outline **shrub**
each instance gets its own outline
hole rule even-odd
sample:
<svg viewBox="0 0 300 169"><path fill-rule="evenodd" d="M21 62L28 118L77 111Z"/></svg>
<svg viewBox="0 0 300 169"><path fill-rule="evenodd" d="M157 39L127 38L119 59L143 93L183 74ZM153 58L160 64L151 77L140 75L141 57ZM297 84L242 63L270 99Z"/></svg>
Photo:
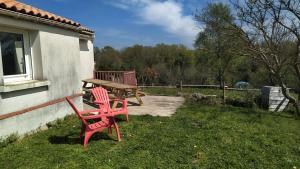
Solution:
<svg viewBox="0 0 300 169"><path fill-rule="evenodd" d="M258 106L260 107L261 103L261 95L259 94L255 91L245 91L243 97L226 98L226 104L233 105L231 106L241 107L252 108Z"/></svg>
<svg viewBox="0 0 300 169"><path fill-rule="evenodd" d="M195 93L191 95L190 95L189 99L193 101L193 102L197 102L202 103L208 105L214 105L219 104L218 100L216 96L217 95L206 95L199 93Z"/></svg>
<svg viewBox="0 0 300 169"><path fill-rule="evenodd" d="M244 107L251 108L253 107L253 103L254 102L245 100L238 98L233 99L231 98L227 98L226 100L226 104L231 105L237 107Z"/></svg>
<svg viewBox="0 0 300 169"><path fill-rule="evenodd" d="M0 139L0 147L5 147L10 144L15 143L19 138L18 134L16 133L9 135L8 137L4 139Z"/></svg>

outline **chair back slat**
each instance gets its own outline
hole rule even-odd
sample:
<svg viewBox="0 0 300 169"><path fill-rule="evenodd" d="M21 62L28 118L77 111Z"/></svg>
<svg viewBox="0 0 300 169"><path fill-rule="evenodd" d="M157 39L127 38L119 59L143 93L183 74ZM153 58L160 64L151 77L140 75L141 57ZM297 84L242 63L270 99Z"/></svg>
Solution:
<svg viewBox="0 0 300 169"><path fill-rule="evenodd" d="M110 109L110 103L109 96L107 90L101 87L97 87L92 89L92 93L95 98L96 101L100 101L106 104L107 104L107 105Z"/></svg>
<svg viewBox="0 0 300 169"><path fill-rule="evenodd" d="M66 97L66 99L69 104L75 112L78 118L85 124L87 124L87 123L82 117L79 111L75 106L72 100L68 97Z"/></svg>

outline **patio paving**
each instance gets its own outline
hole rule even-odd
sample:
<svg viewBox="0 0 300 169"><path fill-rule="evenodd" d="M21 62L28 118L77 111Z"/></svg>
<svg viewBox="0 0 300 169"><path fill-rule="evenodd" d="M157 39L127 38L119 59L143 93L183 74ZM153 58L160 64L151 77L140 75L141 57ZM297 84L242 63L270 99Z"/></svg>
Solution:
<svg viewBox="0 0 300 169"><path fill-rule="evenodd" d="M180 107L184 102L184 98L180 97L160 96L144 96L146 97L142 97L144 104L143 106L139 106L136 99L134 98L128 98L128 110L130 115L142 115L161 116L165 116L167 117L173 115L176 111L176 109ZM86 109L90 108L90 106L85 104L84 107Z"/></svg>

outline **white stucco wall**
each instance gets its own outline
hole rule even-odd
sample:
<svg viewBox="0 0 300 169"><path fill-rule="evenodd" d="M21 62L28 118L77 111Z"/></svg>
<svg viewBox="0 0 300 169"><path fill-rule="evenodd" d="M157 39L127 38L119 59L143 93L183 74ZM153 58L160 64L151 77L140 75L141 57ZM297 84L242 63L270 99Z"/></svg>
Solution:
<svg viewBox="0 0 300 169"><path fill-rule="evenodd" d="M84 51L80 51L79 33L73 31L30 22L24 21L2 16L0 16L0 26L10 27L22 29L30 32L31 50L33 61L33 71L34 79L41 80L47 80L51 82L51 85L37 88L29 89L6 93L0 93L0 115L9 113L20 110L50 101L72 95L81 92L81 80L91 74L94 66L93 59L93 45L91 41L89 41L89 48L92 50ZM34 130L43 125L58 118L61 118L73 112L67 104L64 102L36 110L20 115L6 119L0 121L0 136L6 136L13 133L17 133L21 135L32 130ZM75 101L78 108L82 108L82 98L76 98ZM0 68L2 71L2 66L0 63ZM0 82L2 78L0 74Z"/></svg>
<svg viewBox="0 0 300 169"><path fill-rule="evenodd" d="M80 77L83 81L83 79L93 78L94 63L94 55L93 42L90 40L82 40L84 39L80 40L80 65L81 69L80 73ZM93 66L91 66L92 64Z"/></svg>

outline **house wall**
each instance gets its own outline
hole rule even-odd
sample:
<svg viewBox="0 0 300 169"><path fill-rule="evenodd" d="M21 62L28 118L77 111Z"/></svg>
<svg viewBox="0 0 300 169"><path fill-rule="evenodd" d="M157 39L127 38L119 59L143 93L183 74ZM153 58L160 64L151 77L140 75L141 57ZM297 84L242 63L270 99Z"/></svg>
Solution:
<svg viewBox="0 0 300 169"><path fill-rule="evenodd" d="M31 50L33 61L32 63L34 80L46 80L50 82L50 85L28 89L5 93L0 93L0 115L6 114L24 109L57 99L76 94L81 92L81 79L87 77L87 74L91 72L94 65L93 62L93 51L80 52L79 33L73 31L25 21L3 16L0 16L0 26L3 26L28 30L30 33L30 38ZM73 112L65 101L54 105L39 109L23 114L6 119L0 120L0 137L3 137L13 133L21 135L38 128L53 120L64 117L64 116ZM78 108L82 110L82 99L79 97L74 100ZM94 45L90 42L88 47L92 50ZM0 71L0 86L3 78ZM2 64L0 64L0 70L2 70ZM81 68L82 64L86 67Z"/></svg>
<svg viewBox="0 0 300 169"><path fill-rule="evenodd" d="M81 66L80 64L81 69L80 74L81 79L84 79L93 78L94 63L94 55L93 44L92 40L88 39L81 39L80 42L80 60ZM91 66L92 64L93 66Z"/></svg>

